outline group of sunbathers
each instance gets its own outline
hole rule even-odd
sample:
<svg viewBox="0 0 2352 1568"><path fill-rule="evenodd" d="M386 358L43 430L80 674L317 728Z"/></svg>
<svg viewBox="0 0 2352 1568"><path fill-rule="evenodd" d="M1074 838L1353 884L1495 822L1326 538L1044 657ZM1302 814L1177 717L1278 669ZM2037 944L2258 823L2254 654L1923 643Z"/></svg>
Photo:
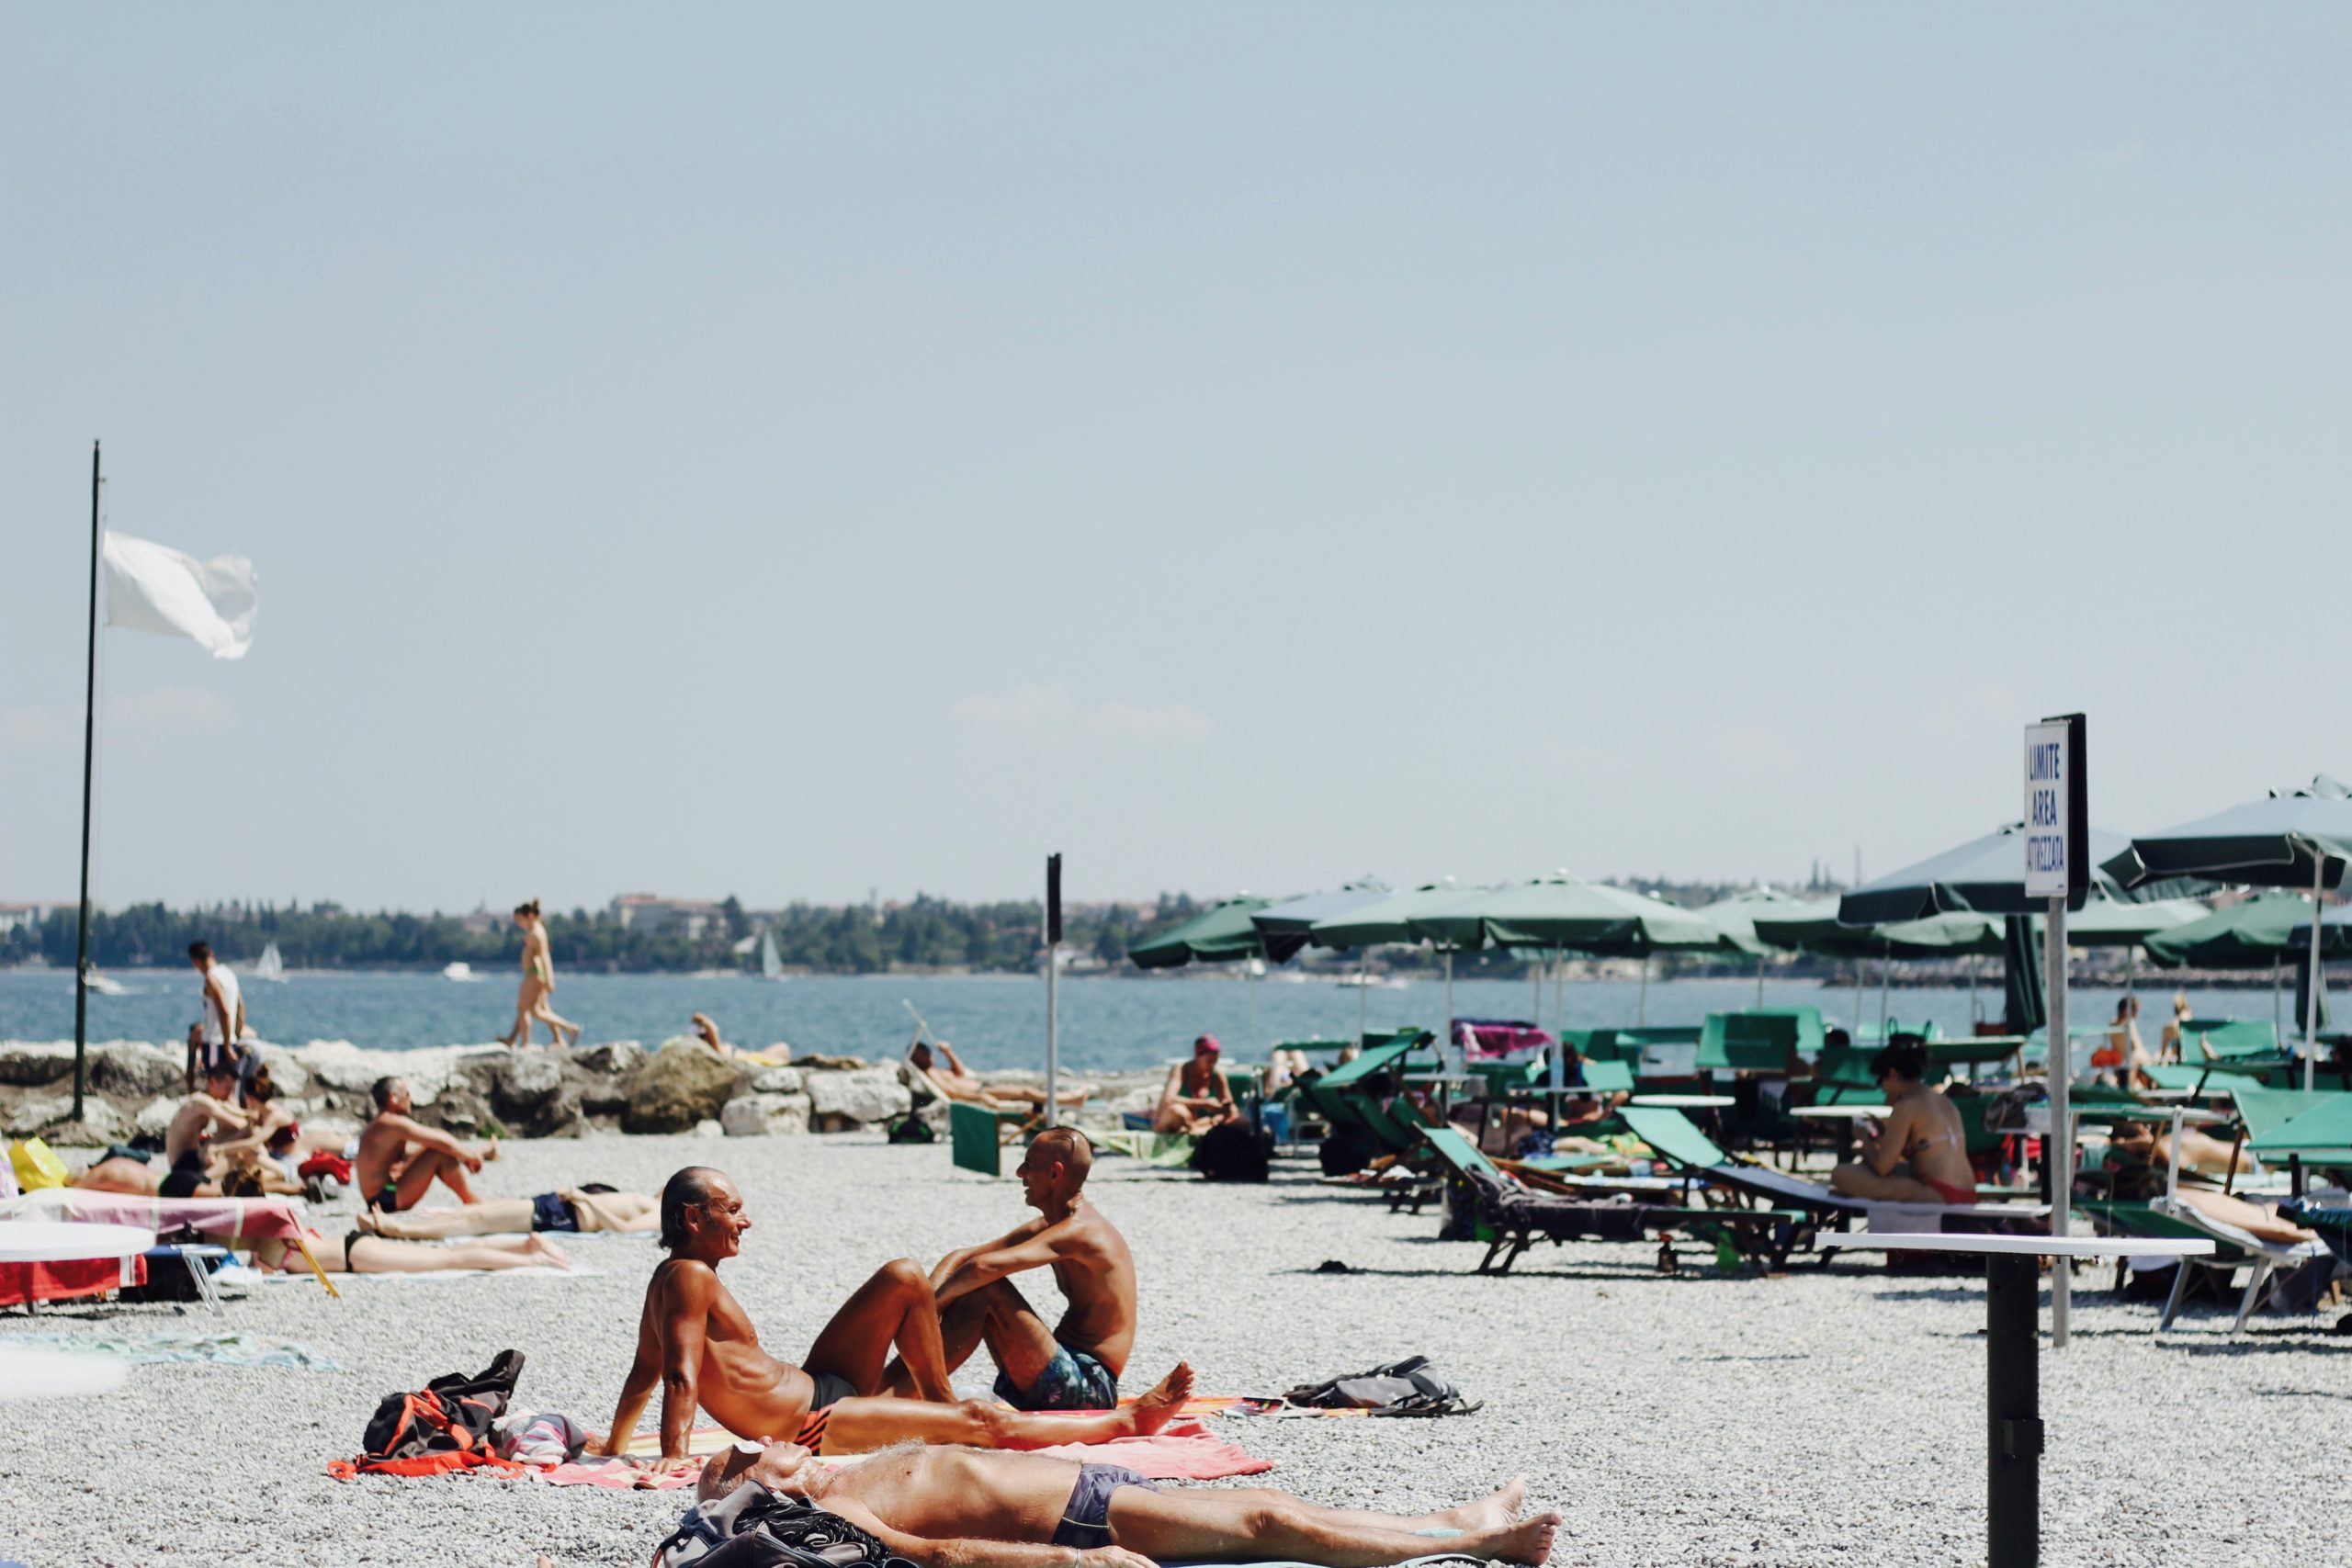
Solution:
<svg viewBox="0 0 2352 1568"><path fill-rule="evenodd" d="M660 1199L661 1262L647 1287L635 1354L608 1432L591 1444L595 1455L624 1456L657 1385L662 1395L653 1472L700 1472L705 1500L751 1483L820 1505L918 1563L959 1568L1136 1568L1159 1558L1218 1561L1276 1560L1373 1567L1442 1550L1535 1563L1548 1556L1557 1516L1521 1519L1520 1483L1464 1507L1416 1517L1320 1508L1272 1489L1169 1492L1125 1468L1012 1451L1156 1434L1178 1415L1193 1387L1191 1367L1181 1362L1133 1403L1117 1395L1138 1322L1135 1264L1124 1236L1083 1195L1092 1148L1082 1133L1056 1127L1031 1142L1016 1173L1036 1218L924 1269L904 1258L884 1264L831 1315L797 1365L773 1358L718 1272L753 1226L742 1192L719 1170L691 1166L672 1177ZM995 1403L956 1399L948 1376L983 1347L998 1369ZM1016 1274L1050 1268L1068 1307L1050 1326L1012 1282ZM686 1450L697 1408L745 1441L706 1466ZM817 1466L811 1457L887 1451L845 1468Z"/></svg>

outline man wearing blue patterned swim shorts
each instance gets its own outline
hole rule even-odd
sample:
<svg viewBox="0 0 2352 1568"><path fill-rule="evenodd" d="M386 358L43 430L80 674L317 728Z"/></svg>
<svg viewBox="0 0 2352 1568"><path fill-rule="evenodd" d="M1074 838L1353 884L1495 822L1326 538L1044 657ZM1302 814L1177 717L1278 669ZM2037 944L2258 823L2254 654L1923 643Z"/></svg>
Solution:
<svg viewBox="0 0 2352 1568"><path fill-rule="evenodd" d="M999 1396L1021 1410L1098 1410L1116 1407L1118 1380L1134 1343L1137 1319L1136 1273L1125 1237L1081 1194L1092 1154L1085 1135L1067 1127L1044 1132L1031 1144L1017 1171L1026 1201L1041 1216L994 1240L948 1255L933 1271L932 1280L941 1311L944 1348L951 1371L984 1343L1001 1371L994 1387ZM1010 1280L1013 1274L1049 1266L1069 1306L1060 1323L1049 1328Z"/></svg>

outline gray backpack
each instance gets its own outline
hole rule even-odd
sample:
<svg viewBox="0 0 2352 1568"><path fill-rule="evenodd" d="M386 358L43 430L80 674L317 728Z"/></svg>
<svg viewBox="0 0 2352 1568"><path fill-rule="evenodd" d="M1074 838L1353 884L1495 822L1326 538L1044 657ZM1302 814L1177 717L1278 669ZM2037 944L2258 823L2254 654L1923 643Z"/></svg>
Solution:
<svg viewBox="0 0 2352 1568"><path fill-rule="evenodd" d="M1375 1416L1431 1416L1471 1413L1482 1408L1482 1402L1468 1402L1450 1381L1435 1370L1425 1356L1416 1356L1366 1371L1291 1389L1283 1397L1285 1404L1323 1408L1357 1408Z"/></svg>

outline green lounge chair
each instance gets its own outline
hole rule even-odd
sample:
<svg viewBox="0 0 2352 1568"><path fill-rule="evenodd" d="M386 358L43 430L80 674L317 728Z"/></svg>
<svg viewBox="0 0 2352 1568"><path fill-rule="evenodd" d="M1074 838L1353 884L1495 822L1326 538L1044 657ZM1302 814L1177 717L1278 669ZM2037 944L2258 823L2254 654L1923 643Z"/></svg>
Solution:
<svg viewBox="0 0 2352 1568"><path fill-rule="evenodd" d="M1792 1009L1709 1013L1702 1026L1695 1066L1702 1072L1746 1072L1786 1076L1794 1072L1804 1053L1804 1021ZM1819 1048L1818 1010L1804 1010L1814 1014L1815 1050Z"/></svg>
<svg viewBox="0 0 2352 1568"><path fill-rule="evenodd" d="M1716 1247L1719 1260L1728 1253L1759 1272L1780 1272L1808 1216L1792 1210L1731 1210L1603 1201L1536 1190L1495 1165L1456 1128L1429 1128L1421 1134L1447 1168L1475 1196L1481 1231L1490 1246L1476 1272L1507 1272L1519 1257L1538 1240L1643 1240L1653 1234L1660 1239L1660 1269L1670 1272L1675 1266L1671 1235L1683 1230Z"/></svg>

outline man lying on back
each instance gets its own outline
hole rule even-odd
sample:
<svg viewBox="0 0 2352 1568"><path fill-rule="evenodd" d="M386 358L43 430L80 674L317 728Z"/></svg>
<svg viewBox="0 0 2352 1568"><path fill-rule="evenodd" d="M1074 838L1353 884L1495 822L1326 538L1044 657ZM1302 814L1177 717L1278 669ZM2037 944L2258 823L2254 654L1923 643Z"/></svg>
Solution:
<svg viewBox="0 0 2352 1568"><path fill-rule="evenodd" d="M736 1256L752 1224L739 1190L717 1169L689 1167L669 1179L661 1199L661 1243L670 1255L649 1281L634 1363L624 1384L610 1432L591 1452L623 1455L657 1382L662 1390L660 1470L672 1472L695 1467L686 1446L697 1405L736 1436L760 1441L794 1440L813 1450L859 1451L906 1440L1021 1449L1148 1434L1167 1425L1190 1393L1191 1371L1182 1364L1135 1406L1083 1420L1027 1416L979 1402L956 1403L947 1380L937 1308L927 1278L908 1259L888 1263L858 1288L821 1330L799 1366L767 1355L748 1315L718 1277L718 1265ZM894 1347L901 1363L887 1366Z"/></svg>

